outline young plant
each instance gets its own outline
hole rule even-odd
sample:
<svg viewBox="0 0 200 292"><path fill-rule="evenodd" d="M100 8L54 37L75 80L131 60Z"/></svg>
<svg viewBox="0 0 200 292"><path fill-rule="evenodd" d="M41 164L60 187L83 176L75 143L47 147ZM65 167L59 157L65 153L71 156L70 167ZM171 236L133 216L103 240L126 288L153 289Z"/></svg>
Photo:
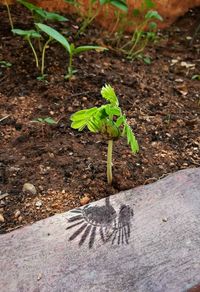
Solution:
<svg viewBox="0 0 200 292"><path fill-rule="evenodd" d="M45 117L47 118L37 118L31 121L34 122L41 124L42 134L44 138L44 126L47 125L51 125L49 126L56 125L57 125L57 120L56 122L53 118L49 117Z"/></svg>
<svg viewBox="0 0 200 292"><path fill-rule="evenodd" d="M128 11L128 6L127 8L126 0L89 0L88 3L87 8L85 5L84 7L84 11L81 16L84 19L82 24L76 36L77 37L82 33L84 32L86 28L90 25L97 16L104 5L111 5L118 9L123 11L126 12ZM71 0L65 0L65 2L69 3L78 8L77 11L78 12L80 13L81 9L80 8L77 4L77 1ZM86 7L86 12L85 10Z"/></svg>
<svg viewBox="0 0 200 292"><path fill-rule="evenodd" d="M3 68L8 68L12 66L13 65L9 62L4 60L1 60L0 63L0 67Z"/></svg>
<svg viewBox="0 0 200 292"><path fill-rule="evenodd" d="M76 70L73 69L73 57L78 54L91 50L101 51L107 49L99 46L88 46L90 45L75 47L76 46L72 43L70 44L66 38L60 33L56 30L47 25L41 23L37 23L36 25L41 31L45 33L52 39L56 41L62 45L69 55L69 61L67 70L67 74L65 75L65 79L71 79L76 71Z"/></svg>
<svg viewBox="0 0 200 292"><path fill-rule="evenodd" d="M89 109L81 110L73 114L70 119L72 121L71 128L81 131L85 128L94 133L100 133L108 140L107 161L107 178L108 184L112 185L112 159L113 145L113 141L117 140L121 137L126 137L127 141L130 146L133 153L139 152L139 146L130 126L128 125L126 117L122 112L119 103L118 99L113 88L109 85L106 85L102 88L101 93L102 97L107 100L108 104L100 106L99 108L95 107Z"/></svg>
<svg viewBox="0 0 200 292"><path fill-rule="evenodd" d="M154 21L163 21L163 19L156 10L152 10L153 6L154 8L154 3L150 0L144 0L141 5L140 9L134 9L132 12L133 19L134 18L139 21L133 23L136 27L132 37L126 44L122 46L122 50L126 50L128 57L128 58L133 59L138 55L142 53L150 41L155 41L157 34L157 23ZM148 10L145 15L144 14L146 10Z"/></svg>
<svg viewBox="0 0 200 292"><path fill-rule="evenodd" d="M27 1L23 0L18 0L18 2L28 9L28 10L32 12L34 19L35 22L53 21L67 21L69 20L65 17L59 14L53 12L49 12Z"/></svg>
<svg viewBox="0 0 200 292"><path fill-rule="evenodd" d="M36 64L36 66L41 72L41 76L38 77L39 80L44 80L45 75L44 72L45 54L49 43L50 43L52 39L50 36L49 38L44 44L42 50L41 67L39 64L39 58L35 48L31 40L33 37L33 39L37 39L41 38L41 34L38 32L34 30L27 30L17 29L13 29L12 32L24 38L24 40L28 41L29 44L33 52Z"/></svg>

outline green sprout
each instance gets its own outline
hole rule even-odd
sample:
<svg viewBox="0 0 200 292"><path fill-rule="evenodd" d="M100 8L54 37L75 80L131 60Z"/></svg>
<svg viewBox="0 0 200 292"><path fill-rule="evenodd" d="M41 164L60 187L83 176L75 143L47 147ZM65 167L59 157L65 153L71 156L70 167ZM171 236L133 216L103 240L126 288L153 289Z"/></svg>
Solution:
<svg viewBox="0 0 200 292"><path fill-rule="evenodd" d="M126 1L127 0L88 0L88 5L86 6L84 5L84 9L80 9L80 6L84 4L81 4L80 5L79 1L73 0L63 0L71 5L72 5L76 8L78 13L79 13L83 10L85 12L81 13L81 17L83 18L83 21L81 26L76 35L76 38L82 33L84 32L86 28L90 25L97 16L101 10L103 5L111 5L120 10L126 12L128 11L128 7Z"/></svg>
<svg viewBox="0 0 200 292"><path fill-rule="evenodd" d="M146 47L150 41L155 41L157 36L157 23L154 21L163 21L163 19L159 13L155 10L151 10L153 9L155 5L153 1L149 0L143 0L140 9L133 9L132 13L133 19L137 19L137 17L139 22L136 22L133 20L133 25L136 26L136 27L132 36L130 40L122 46L122 50L126 51L128 58L133 59L143 52ZM147 11L146 13L144 12Z"/></svg>
<svg viewBox="0 0 200 292"><path fill-rule="evenodd" d="M45 33L52 39L53 39L62 45L69 55L69 61L67 71L68 72L65 76L65 79L71 79L76 71L76 70L73 69L73 59L74 55L76 55L90 50L94 50L99 51L105 50L107 49L99 46L94 46L90 45L75 47L76 46L72 43L70 44L67 39L63 35L53 28L47 25L40 23L36 23L36 25L41 31Z"/></svg>
<svg viewBox="0 0 200 292"><path fill-rule="evenodd" d="M81 110L73 114L70 119L72 121L71 126L74 129L81 131L85 128L94 133L100 133L108 140L107 161L107 178L108 184L112 185L112 159L113 145L113 141L125 136L130 147L133 153L137 153L139 150L139 146L130 126L128 125L126 117L122 112L119 106L119 102L114 90L110 85L106 85L102 87L101 93L102 97L108 101L108 104L100 106L99 108L95 107L89 109Z"/></svg>
<svg viewBox="0 0 200 292"><path fill-rule="evenodd" d="M56 125L57 125L58 121L55 121L54 119L50 117L43 118L39 117L41 118L37 118L33 120L32 121L32 122L37 123L39 123L41 125L42 135L44 138L44 126L47 125L51 126Z"/></svg>
<svg viewBox="0 0 200 292"><path fill-rule="evenodd" d="M13 29L12 31L13 33L18 35L24 38L24 40L28 41L29 44L33 52L36 64L36 67L41 70L41 75L40 77L42 81L45 77L44 70L45 56L46 50L48 46L48 45L52 40L51 36L44 44L42 50L41 66L40 68L38 55L34 47L32 42L31 41L32 38L37 39L41 38L41 34L38 32L34 30L27 30L17 29Z"/></svg>
<svg viewBox="0 0 200 292"><path fill-rule="evenodd" d="M3 68L8 68L12 66L12 63L9 62L4 60L0 60L0 67Z"/></svg>
<svg viewBox="0 0 200 292"><path fill-rule="evenodd" d="M58 123L54 120L54 119L50 117L45 117L47 118L37 118L32 121L33 122L37 122L43 124L54 125Z"/></svg>
<svg viewBox="0 0 200 292"><path fill-rule="evenodd" d="M18 2L28 9L28 10L32 12L35 22L53 21L67 21L69 20L65 17L59 14L51 12L49 12L27 1L23 0L18 0Z"/></svg>

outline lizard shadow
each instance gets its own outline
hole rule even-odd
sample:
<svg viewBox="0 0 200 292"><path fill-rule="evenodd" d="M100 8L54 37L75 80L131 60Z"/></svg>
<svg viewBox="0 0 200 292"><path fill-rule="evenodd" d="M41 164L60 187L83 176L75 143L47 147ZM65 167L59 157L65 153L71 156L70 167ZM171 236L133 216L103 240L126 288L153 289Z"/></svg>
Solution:
<svg viewBox="0 0 200 292"><path fill-rule="evenodd" d="M118 245L123 244L129 244L129 242L131 231L131 220L134 214L132 209L129 205L122 204L119 209L118 213L110 203L110 199L108 196L105 200L105 205L101 206L91 206L89 205L83 208L78 208L70 212L74 215L68 219L69 226L65 229L69 230L78 227L74 232L69 238L69 241L72 241L80 235L79 246L82 246L87 239L89 239L88 245L89 249L93 247L97 235L100 236L102 242L105 243L109 241L113 244L117 243Z"/></svg>

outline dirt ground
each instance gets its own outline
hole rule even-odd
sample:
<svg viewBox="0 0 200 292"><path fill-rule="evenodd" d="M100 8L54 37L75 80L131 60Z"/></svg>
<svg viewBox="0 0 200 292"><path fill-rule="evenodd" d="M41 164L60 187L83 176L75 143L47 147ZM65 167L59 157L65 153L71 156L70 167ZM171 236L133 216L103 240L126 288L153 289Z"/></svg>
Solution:
<svg viewBox="0 0 200 292"><path fill-rule="evenodd" d="M148 47L145 52L153 61L148 65L140 60L129 61L114 45L115 39L97 25L93 25L77 40L75 44L98 44L110 49L104 53L88 52L75 57L74 65L77 70L76 78L70 81L63 80L68 59L65 51L57 44L51 45L47 51L46 67L47 81L37 81L38 74L31 51L27 43L11 33L5 7L0 6L0 59L11 63L12 67L5 67L0 63L0 214L4 218L0 224L0 233L4 233L25 225L81 205L84 196L91 202L130 188L151 183L181 169L200 166L200 81L191 79L196 74L200 74L200 33L196 35L192 45L191 40L198 25L200 17L200 8L191 11L167 30L160 32L157 43ZM101 136L86 132L80 133L70 128L70 115L75 111L104 103L100 95L101 87L106 83L111 84L119 97L121 107L126 114L139 143L140 151L137 155L133 155L125 140L115 141L113 156L113 186L108 186L106 179L106 165L107 141L102 140ZM16 6L12 11L15 28L31 29L32 19L23 8ZM69 38L73 41L73 34L77 24L74 17L67 16L71 21L54 26L64 31L72 28L72 34ZM51 117L58 121L57 125L41 127L40 123L34 123L33 120L40 117ZM24 183L32 183L38 191L35 195L22 192Z"/></svg>

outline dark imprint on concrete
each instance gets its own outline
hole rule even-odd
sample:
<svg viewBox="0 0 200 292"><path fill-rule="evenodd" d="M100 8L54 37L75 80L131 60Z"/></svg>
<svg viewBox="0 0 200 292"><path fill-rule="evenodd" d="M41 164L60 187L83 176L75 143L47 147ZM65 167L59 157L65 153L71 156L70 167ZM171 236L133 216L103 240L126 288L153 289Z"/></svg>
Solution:
<svg viewBox="0 0 200 292"><path fill-rule="evenodd" d="M104 244L109 241L113 244L117 243L118 245L123 244L129 244L129 240L131 232L131 220L134 214L133 211L134 210L127 205L121 205L118 214L116 210L111 206L109 197L105 199L105 206L91 206L89 205L83 208L78 208L72 211L73 216L67 220L71 225L66 228L67 230L69 229L78 227L74 233L70 236L69 241L71 241L80 236L79 246L83 245L87 238L90 240L88 244L89 248L93 247L97 234L99 234L101 239Z"/></svg>

